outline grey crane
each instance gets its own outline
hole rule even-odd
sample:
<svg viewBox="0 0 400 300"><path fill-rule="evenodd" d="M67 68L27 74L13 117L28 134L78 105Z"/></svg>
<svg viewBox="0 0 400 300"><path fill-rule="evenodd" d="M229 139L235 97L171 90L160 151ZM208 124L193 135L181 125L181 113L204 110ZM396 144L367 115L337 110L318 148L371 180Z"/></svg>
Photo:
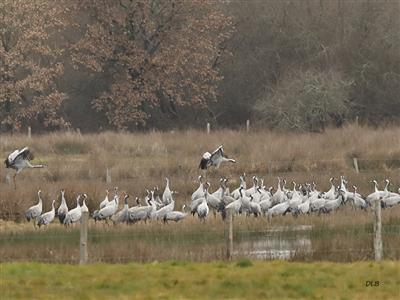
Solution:
<svg viewBox="0 0 400 300"><path fill-rule="evenodd" d="M82 213L85 212L89 212L89 210L86 204L87 194L84 193L83 196L83 202L81 207L81 211Z"/></svg>
<svg viewBox="0 0 400 300"><path fill-rule="evenodd" d="M310 211L310 203L311 199L309 196L304 202L299 205L298 206L294 213L295 215L296 216L301 213L304 214L308 214Z"/></svg>
<svg viewBox="0 0 400 300"><path fill-rule="evenodd" d="M374 192L368 195L366 199L366 202L370 205L372 205L374 201L379 201L386 197L388 193L384 191L378 190L378 184L376 180L373 180L372 183L374 183Z"/></svg>
<svg viewBox="0 0 400 300"><path fill-rule="evenodd" d="M285 215L289 208L289 200L287 197L284 201L283 199L284 202L278 204L268 209L267 213L268 219L275 215Z"/></svg>
<svg viewBox="0 0 400 300"><path fill-rule="evenodd" d="M124 200L124 207L119 211L112 216L111 219L112 220L114 224L121 223L125 223L129 221L129 207L128 203L129 195L125 195Z"/></svg>
<svg viewBox="0 0 400 300"><path fill-rule="evenodd" d="M68 208L66 202L65 195L65 191L63 188L61 191L61 204L58 209L57 212L58 217L61 224L63 224L63 222L67 213L68 213Z"/></svg>
<svg viewBox="0 0 400 300"><path fill-rule="evenodd" d="M258 217L262 212L260 204L258 202L254 201L254 199L253 195L250 195L250 212L256 217Z"/></svg>
<svg viewBox="0 0 400 300"><path fill-rule="evenodd" d="M135 223L141 221L147 222L147 219L152 219L156 217L157 206L155 200L154 195L154 191L148 192L150 191L145 191L149 193L148 194L145 198L147 205L143 206L138 205L138 206L133 207L129 208L128 212L129 222L131 222Z"/></svg>
<svg viewBox="0 0 400 300"><path fill-rule="evenodd" d="M246 174L244 173L243 175L239 177L240 181L240 183L239 187L232 191L231 196L236 199L239 199L240 197L240 191L239 193L240 188L246 189L247 184L246 183Z"/></svg>
<svg viewBox="0 0 400 300"><path fill-rule="evenodd" d="M39 216L38 220L38 224L37 224L39 227L43 225L47 225L54 221L55 215L55 200L53 200L52 203L52 209L49 211Z"/></svg>
<svg viewBox="0 0 400 300"><path fill-rule="evenodd" d="M41 215L42 211L42 203L41 194L41 190L39 190L38 193L38 203L27 210L25 214L27 221L30 222L30 220L33 220L34 225L36 228L36 222L37 218Z"/></svg>
<svg viewBox="0 0 400 300"><path fill-rule="evenodd" d="M197 198L191 202L190 207L190 211L193 216L197 213L197 209L200 204L202 203L205 198L204 197L204 190L203 192L203 196L198 198Z"/></svg>
<svg viewBox="0 0 400 300"><path fill-rule="evenodd" d="M281 180L278 176L278 184L276 192L273 194L272 199L271 198L273 204L277 204L286 202L287 198L287 197L281 187Z"/></svg>
<svg viewBox="0 0 400 300"><path fill-rule="evenodd" d="M204 193L204 198L200 198L202 199L202 202L197 206L197 210L196 211L199 218L201 220L205 221L205 220L207 217L209 212L209 208L207 204L208 200L208 198L207 200L209 194L208 191L210 185L208 182L205 184Z"/></svg>
<svg viewBox="0 0 400 300"><path fill-rule="evenodd" d="M115 193L113 201L112 201L106 206L99 210L98 214L98 218L101 220L104 219L106 220L116 213L118 209L119 197L117 193Z"/></svg>
<svg viewBox="0 0 400 300"><path fill-rule="evenodd" d="M245 191L245 195L249 197L251 195L252 195L257 192L258 183L258 179L257 176L254 176L252 177L253 181L253 186L250 188L246 190Z"/></svg>
<svg viewBox="0 0 400 300"><path fill-rule="evenodd" d="M344 202L343 191L339 190L339 194L337 198L333 200L327 200L321 209L319 210L326 213L337 210L343 203Z"/></svg>
<svg viewBox="0 0 400 300"><path fill-rule="evenodd" d="M206 151L203 155L199 165L199 168L204 170L214 165L217 169L218 168L220 167L221 163L227 162L236 163L236 160L229 158L228 157L224 152L222 145L221 144L212 154Z"/></svg>
<svg viewBox="0 0 400 300"><path fill-rule="evenodd" d="M390 186L390 181L389 179L385 179L386 184L384 190L385 194L386 192L386 197L400 196L399 195L398 193L391 192L388 190L389 184Z"/></svg>
<svg viewBox="0 0 400 300"><path fill-rule="evenodd" d="M172 199L170 203L162 207L156 211L156 218L162 220L164 218L165 214L174 210L175 201Z"/></svg>
<svg viewBox="0 0 400 300"><path fill-rule="evenodd" d="M92 215L92 216L95 221L95 222L100 220L99 215L99 210L103 208L110 204L113 201L109 201L109 191L110 190L106 189L106 195L103 201L100 203L99 208L99 209L94 211Z"/></svg>
<svg viewBox="0 0 400 300"><path fill-rule="evenodd" d="M106 194L105 199L101 202L99 206L100 208L101 209L108 205L110 203L109 198L109 191L110 190L106 189Z"/></svg>
<svg viewBox="0 0 400 300"><path fill-rule="evenodd" d="M162 197L162 201L164 205L170 204L173 199L172 195L172 191L170 189L170 182L168 178L165 178L166 184Z"/></svg>
<svg viewBox="0 0 400 300"><path fill-rule="evenodd" d="M354 184L353 186L354 190L353 197L351 198L353 202L354 206L354 207L359 208L366 210L367 206L367 204L365 200L362 197L358 196L357 192L357 188Z"/></svg>
<svg viewBox="0 0 400 300"><path fill-rule="evenodd" d="M27 168L42 168L46 166L42 164L33 165L29 162L34 159L34 157L33 152L27 147L22 148L24 149L18 150L18 149L9 154L5 161L4 161L6 168L11 168L15 170L16 170L16 172L13 177L14 185L15 190L16 188L16 176L23 170Z"/></svg>
<svg viewBox="0 0 400 300"><path fill-rule="evenodd" d="M175 211L167 212L164 216L164 223L166 223L169 221L179 222L180 221L184 219L187 215L187 214L185 211L185 205L183 205L182 210L183 211Z"/></svg>
<svg viewBox="0 0 400 300"><path fill-rule="evenodd" d="M199 187L192 193L191 200L193 201L204 196L203 187L203 183L202 181L203 177L201 174L198 178L199 183Z"/></svg>
<svg viewBox="0 0 400 300"><path fill-rule="evenodd" d="M392 207L392 206L400 204L400 187L398 190L399 193L390 193L392 194L388 197L382 200L383 207L387 208L388 207Z"/></svg>
<svg viewBox="0 0 400 300"><path fill-rule="evenodd" d="M325 199L329 200L333 200L336 199L336 188L333 182L336 179L333 177L332 176L329 180L331 184L331 188L325 193L323 193L322 197Z"/></svg>
<svg viewBox="0 0 400 300"><path fill-rule="evenodd" d="M239 198L231 202L225 206L225 211L230 214L238 214L241 212L242 206L242 198L240 195L242 195L243 192L244 194L244 188L243 186L239 188L238 193L239 191Z"/></svg>
<svg viewBox="0 0 400 300"><path fill-rule="evenodd" d="M82 213L81 208L79 202L81 197L80 193L77 197L76 201L77 205L74 209L69 210L66 215L64 220L64 224L66 227L71 225L72 224L77 222L80 221Z"/></svg>

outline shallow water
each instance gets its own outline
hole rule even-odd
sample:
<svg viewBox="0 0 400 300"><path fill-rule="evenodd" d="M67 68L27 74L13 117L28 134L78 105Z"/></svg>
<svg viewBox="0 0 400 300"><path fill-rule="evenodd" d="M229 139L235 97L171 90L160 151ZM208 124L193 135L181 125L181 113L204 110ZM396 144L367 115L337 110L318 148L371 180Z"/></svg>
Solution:
<svg viewBox="0 0 400 300"><path fill-rule="evenodd" d="M99 226L89 228L88 241L89 261L94 262L126 262L133 261L144 262L172 260L195 261L208 261L226 259L227 248L226 231L222 228L214 228L201 226L188 229L180 224L167 228L160 224L153 224L149 231L133 226L103 228ZM277 226L268 229L262 228L255 230L238 229L234 232L233 247L234 245L233 258L245 258L265 260L277 259L294 260L308 260L353 261L373 259L373 230L371 225L359 226L346 226L331 228L321 227L317 228L307 225L298 225L289 227ZM0 232L0 261L38 261L64 263L77 263L79 259L79 228L66 229L61 226L54 226L50 228L9 233L10 232ZM400 225L383 225L383 235L384 259L400 259Z"/></svg>

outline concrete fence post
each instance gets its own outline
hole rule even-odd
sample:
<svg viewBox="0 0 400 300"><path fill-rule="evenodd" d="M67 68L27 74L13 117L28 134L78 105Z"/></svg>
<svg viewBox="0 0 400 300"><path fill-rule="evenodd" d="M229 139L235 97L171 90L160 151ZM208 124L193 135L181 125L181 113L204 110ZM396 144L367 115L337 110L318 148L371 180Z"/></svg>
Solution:
<svg viewBox="0 0 400 300"><path fill-rule="evenodd" d="M250 128L250 121L248 118L246 121L246 132L249 132Z"/></svg>
<svg viewBox="0 0 400 300"><path fill-rule="evenodd" d="M233 250L233 214L232 212L228 212L228 225L227 244L227 248L226 256L228 260L232 260Z"/></svg>
<svg viewBox="0 0 400 300"><path fill-rule="evenodd" d="M209 121L206 126L207 130L206 128L207 131L207 134L210 134L211 128Z"/></svg>
<svg viewBox="0 0 400 300"><path fill-rule="evenodd" d="M79 264L82 265L87 263L88 261L87 241L88 223L89 216L89 212L82 212L81 220L80 233L80 260Z"/></svg>
<svg viewBox="0 0 400 300"><path fill-rule="evenodd" d="M31 138L31 128L32 127L28 126L28 138Z"/></svg>
<svg viewBox="0 0 400 300"><path fill-rule="evenodd" d="M380 199L375 201L374 204L374 247L375 261L380 261L382 260L383 252L382 237L381 232L382 227L381 220L381 197Z"/></svg>

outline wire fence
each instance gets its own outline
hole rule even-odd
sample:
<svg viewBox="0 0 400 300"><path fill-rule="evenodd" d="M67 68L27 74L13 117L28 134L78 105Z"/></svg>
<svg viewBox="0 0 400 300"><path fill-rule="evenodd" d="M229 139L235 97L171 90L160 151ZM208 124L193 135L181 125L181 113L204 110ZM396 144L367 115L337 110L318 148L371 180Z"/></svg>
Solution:
<svg viewBox="0 0 400 300"><path fill-rule="evenodd" d="M87 237L82 241L82 224L76 224L74 228L65 228L61 225L53 224L46 228L34 229L26 227L22 230L0 231L0 262L21 261L33 261L51 263L81 263L108 262L113 263L162 261L167 260L192 261L206 261L240 259L244 258L265 260L280 259L307 261L327 260L348 262L361 260L400 259L400 223L392 219L384 220L380 232L377 223L379 219L374 212L369 223L349 225L331 224L322 225L314 224L302 225L296 222L288 226L277 225L273 219L270 224L264 219L250 220L244 216L236 216L224 222L218 219L207 223L194 222L190 217L181 223L165 224L158 222L143 224L108 226L90 221L87 227ZM86 249L87 259L82 259L82 246ZM291 216L282 216L280 221ZM380 250L378 240L383 244Z"/></svg>

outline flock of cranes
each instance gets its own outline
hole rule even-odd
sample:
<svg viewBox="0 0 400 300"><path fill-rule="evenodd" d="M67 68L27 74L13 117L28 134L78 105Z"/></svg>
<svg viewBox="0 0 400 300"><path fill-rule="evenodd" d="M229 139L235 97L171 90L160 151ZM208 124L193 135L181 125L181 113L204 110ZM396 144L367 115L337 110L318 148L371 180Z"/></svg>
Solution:
<svg viewBox="0 0 400 300"><path fill-rule="evenodd" d="M191 198L190 211L193 215L197 214L200 219L205 219L211 210L215 213L220 213L223 219L228 214L242 214L258 216L264 215L270 218L276 215L284 215L291 212L295 217L301 214L308 214L313 212L322 213L328 213L336 210L347 203L349 203L356 209L362 209L366 210L375 201L379 201L384 208L391 207L400 203L400 187L397 194L388 190L390 182L387 178L384 190L378 190L378 183L374 179L374 192L369 195L364 199L357 191L357 187L353 185L354 191L349 191L347 187L348 182L343 175L340 179L340 184L337 188L334 184L334 178L330 178L331 188L326 192L322 192L317 189L315 183L297 184L293 181L293 189L287 189L285 180L278 179L277 189L273 193L273 187L266 189L263 179L253 176L253 186L247 189L245 174L240 177L240 186L231 192L228 187L226 178L221 178L220 183L220 187L214 192L210 194L209 191L210 183L202 181L202 176L199 177L199 186L193 193Z"/></svg>
<svg viewBox="0 0 400 300"><path fill-rule="evenodd" d="M357 187L353 185L353 192L347 189L348 182L342 175L338 187L334 183L334 178L330 179L331 188L326 192L318 191L315 183L297 184L293 181L293 189L287 189L285 180L279 178L276 190L272 187L266 189L263 179L253 176L253 185L247 189L245 175L241 175L240 180L240 185L230 193L226 178L221 178L219 187L214 193L209 193L210 183L204 180L203 176L198 176L199 186L191 195L190 203L184 205L181 210L175 210L175 200L173 195L177 192L171 191L169 178L165 179L166 185L162 195L156 187L152 191L146 190L145 203L141 203L140 199L136 197L135 206L129 207L129 194L121 192L115 186L112 197L107 189L104 199L99 203L99 209L94 211L91 215L96 222L101 221L110 222L114 224L121 223L133 224L142 221L160 220L166 223L170 221L178 222L184 219L190 214L204 221L212 211L213 215L221 214L223 220L229 214L235 215L242 214L249 216L267 216L268 218L289 213L296 217L301 214L319 213L329 213L337 210L342 206L349 204L355 209L365 210L376 201L380 201L382 208L388 208L400 204L400 187L397 193L389 191L390 180L386 179L384 189L379 191L377 181L373 181L375 191L364 198L357 191ZM38 203L26 210L26 217L28 221L33 220L35 226L49 225L57 215L60 223L66 226L79 222L83 212L89 212L86 202L87 194L79 194L76 199L76 208L68 209L65 198L65 191L61 189L61 203L56 212L54 199L52 203L52 209L42 214L42 204L41 191L38 190ZM122 197L125 205L119 210L120 197Z"/></svg>
<svg viewBox="0 0 400 300"><path fill-rule="evenodd" d="M136 196L135 206L129 207L129 195L125 193L119 193L118 188L114 188L112 199L108 190L104 199L92 214L93 220L117 223L134 223L147 220L180 221L187 217L189 213L204 221L211 211L214 215L221 214L223 220L229 214L244 214L248 216L252 215L256 217L264 215L270 218L277 215L283 215L290 213L296 216L315 212L320 213L330 213L349 203L356 209L361 209L365 210L376 201L380 201L381 205L385 208L400 204L400 187L397 193L389 191L390 180L386 179L384 190L378 190L378 183L374 180L374 192L364 198L357 191L357 187L353 185L353 191L348 190L348 181L341 175L338 187L334 183L334 178L330 179L331 188L325 192L319 191L314 183L297 184L293 181L293 189L286 188L286 181L279 178L276 190L272 187L267 189L262 178L252 176L253 186L247 189L245 174L240 177L240 185L230 193L226 178L221 178L219 188L210 194L210 183L204 180L203 176L198 176L199 186L192 194L186 210L185 204L180 211L175 209L174 191L170 190L170 180L166 178L166 186L161 196L158 189L146 190L143 206ZM35 226L49 225L58 216L59 221L66 226L79 222L83 212L89 212L86 202L87 194L77 195L75 208L69 210L65 198L65 191L61 189L61 203L56 212L54 199L52 203L52 210L42 214L43 206L40 189L38 195L38 203L26 210L26 217L28 221L33 220ZM46 165L32 165L33 153L26 147L20 150L16 150L9 154L5 161L5 166L16 170L14 177L14 184L16 189L16 175L26 168L42 168ZM212 152L205 152L200 160L199 169L206 170L210 167L219 168L222 163L236 163L236 161L225 154L222 145ZM121 210L119 204L122 196L125 205Z"/></svg>

